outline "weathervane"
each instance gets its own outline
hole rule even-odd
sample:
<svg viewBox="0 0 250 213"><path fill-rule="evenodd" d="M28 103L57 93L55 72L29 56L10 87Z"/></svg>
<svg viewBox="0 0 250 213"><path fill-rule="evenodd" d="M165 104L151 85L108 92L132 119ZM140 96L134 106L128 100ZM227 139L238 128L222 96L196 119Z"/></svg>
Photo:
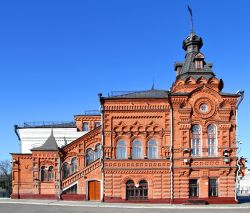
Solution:
<svg viewBox="0 0 250 213"><path fill-rule="evenodd" d="M192 10L188 5L188 9L190 14L191 28L191 34L194 34L194 30L193 19Z"/></svg>

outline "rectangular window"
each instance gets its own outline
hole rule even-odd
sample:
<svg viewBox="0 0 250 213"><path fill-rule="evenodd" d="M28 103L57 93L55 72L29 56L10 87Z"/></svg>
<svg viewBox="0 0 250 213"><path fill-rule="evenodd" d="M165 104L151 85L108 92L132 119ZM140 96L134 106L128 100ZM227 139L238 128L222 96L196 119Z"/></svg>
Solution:
<svg viewBox="0 0 250 213"><path fill-rule="evenodd" d="M191 145L192 147L191 152L192 156L201 156L201 146L200 139L196 138L198 139L192 139L192 144Z"/></svg>
<svg viewBox="0 0 250 213"><path fill-rule="evenodd" d="M198 197L199 195L199 190L198 179L190 179L189 182L189 196L192 197Z"/></svg>
<svg viewBox="0 0 250 213"><path fill-rule="evenodd" d="M209 138L208 141L208 156L212 157L213 156L217 156L217 146L216 139L214 138Z"/></svg>
<svg viewBox="0 0 250 213"><path fill-rule="evenodd" d="M218 195L218 188L217 179L212 178L214 179L209 179L209 196L212 197L217 197Z"/></svg>

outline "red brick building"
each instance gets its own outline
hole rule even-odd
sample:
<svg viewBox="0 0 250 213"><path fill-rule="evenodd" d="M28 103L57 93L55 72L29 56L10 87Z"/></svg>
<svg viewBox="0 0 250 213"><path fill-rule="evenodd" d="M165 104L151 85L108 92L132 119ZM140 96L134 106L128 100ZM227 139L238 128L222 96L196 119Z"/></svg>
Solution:
<svg viewBox="0 0 250 213"><path fill-rule="evenodd" d="M184 203L190 200L203 200L209 203L235 203L235 184L236 174L242 172L237 165L236 123L237 103L241 97L241 93L233 94L222 92L223 86L223 81L217 78L212 70L212 64L205 61L205 56L199 51L203 44L201 38L192 32L183 42L183 48L186 52L185 62L175 63L176 79L170 90L158 90L154 89L104 97L100 93L101 115L81 115L75 116L76 125L79 131L91 130L86 134L62 148L58 148L52 131L51 135L43 145L33 149L31 154L12 154L13 162L13 191L12 198L47 198L81 200L100 200L110 202L139 202ZM242 168L244 168L244 162L240 162Z"/></svg>

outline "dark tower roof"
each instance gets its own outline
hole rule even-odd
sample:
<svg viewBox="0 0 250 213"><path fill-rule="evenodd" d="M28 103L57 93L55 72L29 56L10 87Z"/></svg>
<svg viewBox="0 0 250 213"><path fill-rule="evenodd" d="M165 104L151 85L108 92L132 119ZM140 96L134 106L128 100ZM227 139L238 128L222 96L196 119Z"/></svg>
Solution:
<svg viewBox="0 0 250 213"><path fill-rule="evenodd" d="M204 77L207 79L212 78L210 77L216 76L215 75L212 70L212 65L211 63L207 63L204 61L205 57L204 56L200 51L200 50L203 45L202 38L196 35L192 32L191 32L189 36L183 41L183 49L184 49L186 53L184 62L179 62L175 63L176 78L178 79L182 79L184 80L191 76L196 79L201 78L199 77Z"/></svg>
<svg viewBox="0 0 250 213"><path fill-rule="evenodd" d="M58 151L58 147L57 143L53 134L53 130L51 130L51 134L42 146L31 149L33 152L33 150L38 151Z"/></svg>

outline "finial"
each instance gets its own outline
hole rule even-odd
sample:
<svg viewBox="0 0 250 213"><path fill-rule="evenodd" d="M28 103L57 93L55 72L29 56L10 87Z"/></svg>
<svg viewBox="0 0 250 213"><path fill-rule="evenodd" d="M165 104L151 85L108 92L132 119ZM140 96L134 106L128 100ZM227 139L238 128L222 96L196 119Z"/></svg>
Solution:
<svg viewBox="0 0 250 213"><path fill-rule="evenodd" d="M152 90L154 90L154 81L153 79L153 83L151 89Z"/></svg>
<svg viewBox="0 0 250 213"><path fill-rule="evenodd" d="M189 13L190 15L191 29L191 34L195 35L194 34L194 29L193 18L192 9L188 6Z"/></svg>
<svg viewBox="0 0 250 213"><path fill-rule="evenodd" d="M53 136L53 127L51 127L51 136Z"/></svg>

